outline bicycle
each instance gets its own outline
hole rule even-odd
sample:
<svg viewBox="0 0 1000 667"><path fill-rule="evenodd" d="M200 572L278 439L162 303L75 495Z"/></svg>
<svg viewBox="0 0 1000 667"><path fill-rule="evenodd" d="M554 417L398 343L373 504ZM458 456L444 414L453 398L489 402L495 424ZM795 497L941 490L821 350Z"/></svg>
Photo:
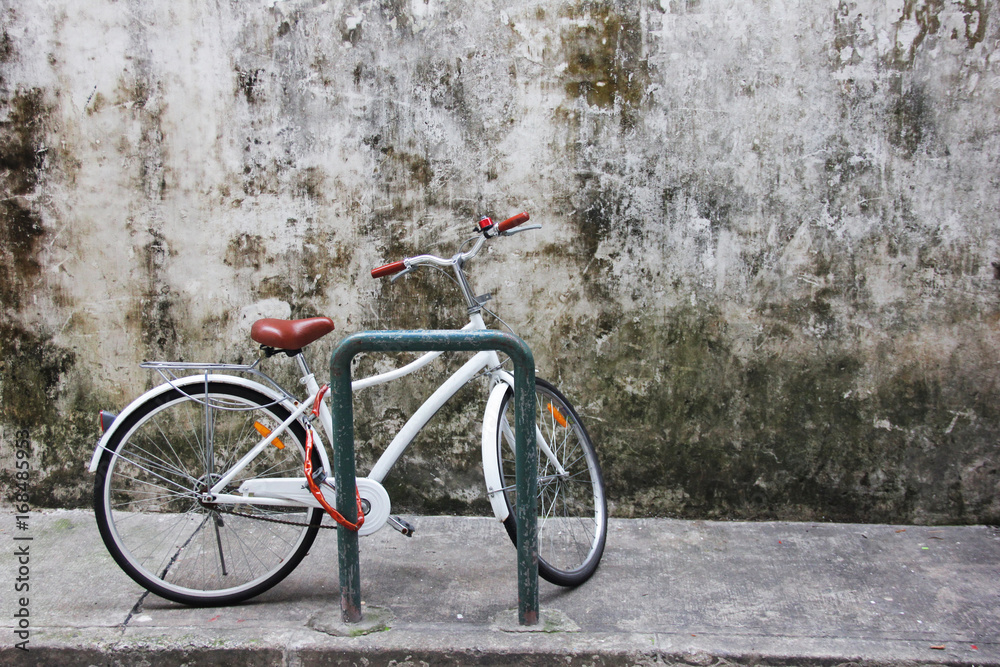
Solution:
<svg viewBox="0 0 1000 667"><path fill-rule="evenodd" d="M157 371L166 381L137 398L118 414L100 412L101 435L89 468L96 473L94 492L95 515L103 541L117 564L139 585L166 599L198 607L238 603L268 590L289 574L305 557L320 529L347 524L331 505L335 488L327 447L333 432L328 400L303 356L304 348L334 330L334 322L325 316L298 320L261 319L251 325L251 339L261 346L262 355L249 365L146 361L142 366ZM603 554L608 529L604 483L593 444L576 410L554 385L536 379L536 432L538 452L538 563L540 576L560 586L577 586L593 576ZM482 430L482 460L490 506L515 544L513 379L494 350L476 353L435 390L400 429L366 476L357 478L358 523L346 527L367 536L388 524L405 535L413 535L413 526L391 512L390 498L381 482L438 409L463 386L482 373L490 379ZM523 213L498 223L483 217L472 237L450 259L422 254L372 269L372 276L398 278L426 266L450 269L467 305L469 321L461 330L486 330L482 312L489 296L474 296L463 268L493 238L540 228L540 224L521 227L530 217ZM282 354L294 359L309 396L299 399L258 368L261 361ZM352 382L352 392L401 378L429 365L442 352L430 352L401 367ZM323 523L324 514L333 517L336 524Z"/></svg>

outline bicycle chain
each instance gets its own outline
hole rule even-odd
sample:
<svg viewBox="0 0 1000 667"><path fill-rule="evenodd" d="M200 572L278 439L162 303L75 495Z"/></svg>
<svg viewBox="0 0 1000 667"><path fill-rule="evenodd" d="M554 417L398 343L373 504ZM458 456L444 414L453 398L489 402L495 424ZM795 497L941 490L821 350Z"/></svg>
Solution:
<svg viewBox="0 0 1000 667"><path fill-rule="evenodd" d="M234 516L287 525L305 527L313 527L313 524L283 520L257 515L249 515L226 509L222 509L214 506L211 510L221 514L226 514ZM335 529L339 527L335 524L323 524L322 522L316 527L324 529Z"/></svg>

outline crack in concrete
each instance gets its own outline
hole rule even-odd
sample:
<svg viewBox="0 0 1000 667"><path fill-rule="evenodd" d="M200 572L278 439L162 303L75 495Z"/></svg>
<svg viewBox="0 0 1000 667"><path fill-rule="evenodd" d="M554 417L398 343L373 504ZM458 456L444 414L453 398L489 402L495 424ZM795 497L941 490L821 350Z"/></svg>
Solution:
<svg viewBox="0 0 1000 667"><path fill-rule="evenodd" d="M129 612L125 619L119 626L122 633L126 631L130 622L135 615L142 611L144 602L144 601L151 592L146 589Z"/></svg>

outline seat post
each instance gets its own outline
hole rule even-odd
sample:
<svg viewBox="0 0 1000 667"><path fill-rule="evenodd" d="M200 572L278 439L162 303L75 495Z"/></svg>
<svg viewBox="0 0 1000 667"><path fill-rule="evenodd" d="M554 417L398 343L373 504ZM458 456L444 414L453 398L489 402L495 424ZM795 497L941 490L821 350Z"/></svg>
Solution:
<svg viewBox="0 0 1000 667"><path fill-rule="evenodd" d="M294 355L294 359L295 359L301 372L302 372L303 377L307 377L312 374L310 369L305 359L304 354L300 351L298 354Z"/></svg>

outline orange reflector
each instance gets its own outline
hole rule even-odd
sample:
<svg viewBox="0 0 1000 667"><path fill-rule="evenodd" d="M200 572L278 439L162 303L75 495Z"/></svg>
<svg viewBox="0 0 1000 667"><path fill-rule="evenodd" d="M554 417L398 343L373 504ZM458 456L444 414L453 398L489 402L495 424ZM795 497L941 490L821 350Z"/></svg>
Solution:
<svg viewBox="0 0 1000 667"><path fill-rule="evenodd" d="M272 432L270 430L258 421L254 423L254 427L262 437L266 438ZM279 438L275 438L272 442L273 445L279 449L284 449L285 445Z"/></svg>
<svg viewBox="0 0 1000 667"><path fill-rule="evenodd" d="M560 411L550 402L547 407L550 412L560 426L564 427L564 428L568 426L567 421Z"/></svg>

